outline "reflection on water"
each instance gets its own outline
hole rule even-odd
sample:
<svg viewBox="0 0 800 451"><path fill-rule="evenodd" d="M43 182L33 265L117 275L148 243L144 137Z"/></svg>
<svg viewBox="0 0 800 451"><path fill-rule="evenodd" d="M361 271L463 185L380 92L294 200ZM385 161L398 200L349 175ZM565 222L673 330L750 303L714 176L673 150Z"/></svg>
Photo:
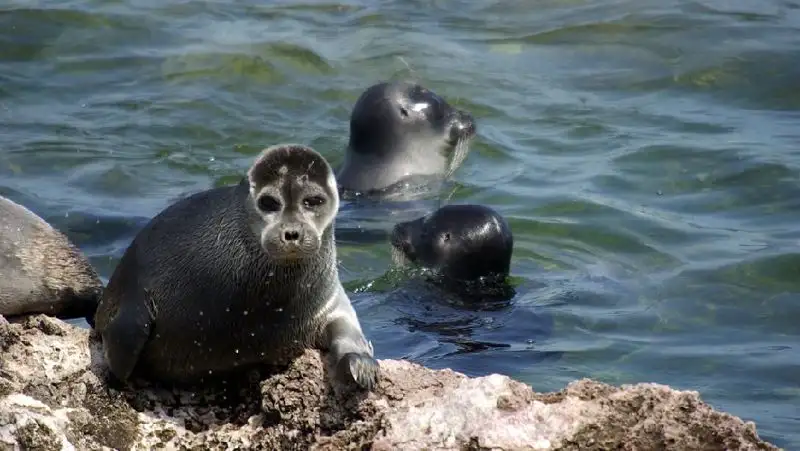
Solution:
<svg viewBox="0 0 800 451"><path fill-rule="evenodd" d="M653 381L696 390L715 406L758 423L760 435L788 449L800 448L799 417L800 317L800 60L800 5L791 0L622 0L611 2L572 0L481 2L459 0L366 2L231 1L206 2L9 0L0 7L0 192L31 208L75 239L105 278L138 228L170 202L200 189L235 182L263 146L292 140L316 147L337 167L347 140L349 110L364 88L381 79L415 79L475 116L479 127L472 151L441 202L489 204L507 218L515 236L513 299L501 308L480 310L453 302L404 278L381 287L392 258L385 235L396 221L434 210L440 203L436 198L384 207L344 204L337 229L341 274L380 357L410 357L422 363L477 374L500 372L525 380L539 390L554 390L579 377L592 377L614 383Z"/></svg>

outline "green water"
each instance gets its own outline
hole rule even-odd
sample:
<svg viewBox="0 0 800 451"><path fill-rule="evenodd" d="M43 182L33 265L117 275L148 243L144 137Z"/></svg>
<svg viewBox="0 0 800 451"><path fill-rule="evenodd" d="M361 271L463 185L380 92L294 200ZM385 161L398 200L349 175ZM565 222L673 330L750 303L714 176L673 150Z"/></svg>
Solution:
<svg viewBox="0 0 800 451"><path fill-rule="evenodd" d="M508 218L515 235L513 271L519 289L513 304L491 311L462 310L375 287L390 263L387 244L340 244L341 273L379 358L406 357L433 367L449 367L475 375L500 372L528 382L537 390L555 390L580 377L591 377L616 384L651 381L697 391L714 406L758 423L761 436L788 449L800 449L800 72L800 4L795 0L611 0L304 2L105 0L5 0L0 7L0 192L30 207L72 237L106 278L140 225L180 195L237 180L261 148L284 140L311 144L336 165L347 140L349 110L362 90L380 79L413 78L475 115L479 133L464 166L456 174L457 189L450 202L487 203Z"/></svg>

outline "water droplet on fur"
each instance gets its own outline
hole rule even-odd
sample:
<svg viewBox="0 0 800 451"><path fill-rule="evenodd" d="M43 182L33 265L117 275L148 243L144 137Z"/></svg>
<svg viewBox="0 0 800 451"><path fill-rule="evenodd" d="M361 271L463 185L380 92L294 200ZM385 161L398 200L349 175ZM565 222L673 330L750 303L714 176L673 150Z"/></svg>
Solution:
<svg viewBox="0 0 800 451"><path fill-rule="evenodd" d="M260 351L260 356L263 357L265 357L265 353L262 351L261 353Z"/></svg>
<svg viewBox="0 0 800 451"><path fill-rule="evenodd" d="M239 349L235 349L235 353L238 354L239 354L240 350L239 352Z"/></svg>
<svg viewBox="0 0 800 451"><path fill-rule="evenodd" d="M247 316L248 315L248 311L246 310L244 310L243 313L244 316Z"/></svg>
<svg viewBox="0 0 800 451"><path fill-rule="evenodd" d="M278 312L282 312L283 310L283 308L278 308L274 311Z"/></svg>
<svg viewBox="0 0 800 451"><path fill-rule="evenodd" d="M268 275L270 277L274 276L274 271L270 271Z"/></svg>
<svg viewBox="0 0 800 451"><path fill-rule="evenodd" d="M204 313L201 309L201 311L199 311L199 315L202 316L204 315Z"/></svg>
<svg viewBox="0 0 800 451"><path fill-rule="evenodd" d="M255 337L255 333L253 332L250 333L251 337Z"/></svg>
<svg viewBox="0 0 800 451"><path fill-rule="evenodd" d="M227 312L225 313L229 313L230 312L230 308L228 307L227 306L225 310Z"/></svg>

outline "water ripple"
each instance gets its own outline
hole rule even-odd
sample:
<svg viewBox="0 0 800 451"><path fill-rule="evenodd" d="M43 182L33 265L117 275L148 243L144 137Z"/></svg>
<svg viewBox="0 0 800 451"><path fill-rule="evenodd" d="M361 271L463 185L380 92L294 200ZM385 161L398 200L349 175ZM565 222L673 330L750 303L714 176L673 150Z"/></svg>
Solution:
<svg viewBox="0 0 800 451"><path fill-rule="evenodd" d="M800 447L796 409L800 348L797 324L800 289L796 281L800 251L799 47L800 7L790 1L655 0L541 0L534 7L522 0L472 2L464 0L404 1L185 1L12 0L0 8L0 192L30 206L79 243L105 278L138 228L170 202L197 190L238 181L260 148L289 140L315 146L335 165L342 161L351 107L364 88L380 79L415 79L474 114L480 125L470 156L455 176L449 202L486 203L508 218L516 236L512 275L517 293L510 305L494 311L471 311L412 294L377 289L391 261L387 243L361 244L343 238L339 244L341 275L378 353L477 374L500 372L528 381L541 390L558 389L577 377L594 377L617 383L654 381L697 390L717 407L756 421L761 435L788 449Z"/></svg>

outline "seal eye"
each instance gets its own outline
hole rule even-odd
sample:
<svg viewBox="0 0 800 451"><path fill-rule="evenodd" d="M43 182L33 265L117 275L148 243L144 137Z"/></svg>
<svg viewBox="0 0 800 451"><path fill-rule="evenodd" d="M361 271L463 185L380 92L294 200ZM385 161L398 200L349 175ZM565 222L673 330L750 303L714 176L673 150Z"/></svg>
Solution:
<svg viewBox="0 0 800 451"><path fill-rule="evenodd" d="M309 196L311 197L306 197L303 201L304 206L307 208L314 208L323 205L325 202L325 198L321 196Z"/></svg>
<svg viewBox="0 0 800 451"><path fill-rule="evenodd" d="M450 240L450 233L445 233L443 237L443 241L445 241L446 242Z"/></svg>
<svg viewBox="0 0 800 451"><path fill-rule="evenodd" d="M277 199L269 195L265 195L258 198L258 208L264 212L270 213L279 211L281 207L281 203Z"/></svg>
<svg viewBox="0 0 800 451"><path fill-rule="evenodd" d="M400 114L405 118L407 118L409 115L408 110L404 107L401 106L400 109Z"/></svg>

